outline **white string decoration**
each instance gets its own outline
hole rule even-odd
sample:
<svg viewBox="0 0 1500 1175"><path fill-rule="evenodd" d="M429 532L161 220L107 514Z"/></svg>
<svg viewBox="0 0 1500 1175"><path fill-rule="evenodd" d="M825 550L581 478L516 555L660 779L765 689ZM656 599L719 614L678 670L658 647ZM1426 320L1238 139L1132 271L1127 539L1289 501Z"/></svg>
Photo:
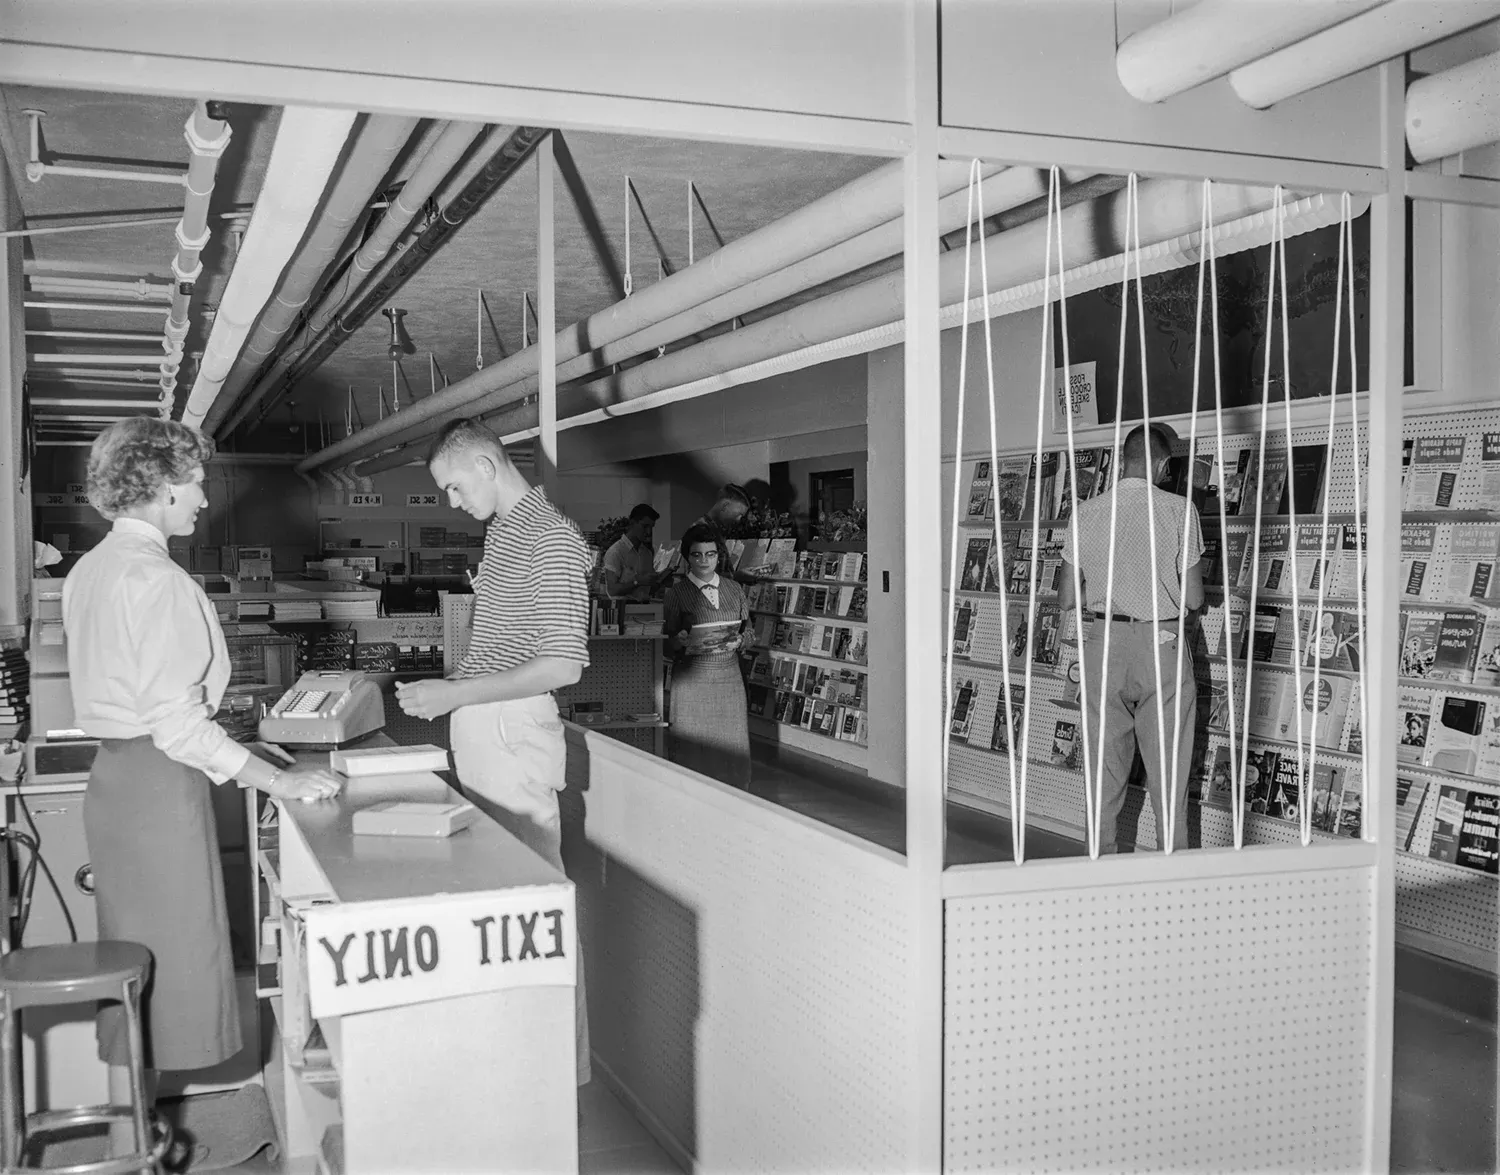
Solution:
<svg viewBox="0 0 1500 1175"><path fill-rule="evenodd" d="M1358 382L1354 270L1352 236L1353 217L1351 196L1347 191L1342 194L1341 210L1349 245L1345 255L1345 275L1349 294L1345 302L1350 379L1350 423L1354 473L1354 511L1356 543L1356 607L1359 633L1360 665L1358 684L1360 692L1361 776L1367 798L1372 787L1368 746L1370 742L1368 668L1370 659L1366 628L1365 572L1365 533L1366 505L1361 486L1360 429L1358 406ZM1362 838L1374 840L1374 832L1368 821L1361 818ZM1337 389L1333 386L1330 391L1336 400Z"/></svg>
<svg viewBox="0 0 1500 1175"><path fill-rule="evenodd" d="M1058 279L1059 332L1061 336L1063 405L1066 422L1067 460L1066 483L1069 487L1072 552L1070 563L1075 608L1073 631L1079 676L1080 732L1085 750L1081 757L1084 772L1086 840L1092 845L1091 856L1097 856L1099 810L1102 806L1102 784L1092 770L1087 748L1090 744L1089 696L1086 660L1083 654L1084 631L1083 612L1084 608L1078 528L1079 511L1078 480L1072 402L1070 347L1067 322L1066 267L1063 248L1060 169L1053 164L1049 178L1049 241L1052 224L1056 224ZM1044 341L1041 375L1039 379L1039 414L1044 403L1047 349ZM1045 313L1048 297L1044 287L1044 340L1050 328L1051 316ZM1060 616L1059 627L1064 627Z"/></svg>
<svg viewBox="0 0 1500 1175"><path fill-rule="evenodd" d="M1122 305L1116 381L1116 399L1110 471L1111 484L1110 527L1111 540L1106 561L1106 582L1103 615L1103 632L1100 692L1100 732L1095 754L1095 776L1101 783L1092 820L1088 825L1090 858L1100 856L1100 825L1102 821L1102 787L1107 717L1102 701L1108 694L1113 624L1110 618L1113 614L1115 559L1115 544L1112 538L1117 532L1120 465L1124 408L1123 400L1131 259L1139 266L1139 240L1133 255L1130 248L1132 228L1138 223L1132 213L1138 201L1137 176L1133 172L1127 177L1126 196L1126 217L1121 294Z"/></svg>

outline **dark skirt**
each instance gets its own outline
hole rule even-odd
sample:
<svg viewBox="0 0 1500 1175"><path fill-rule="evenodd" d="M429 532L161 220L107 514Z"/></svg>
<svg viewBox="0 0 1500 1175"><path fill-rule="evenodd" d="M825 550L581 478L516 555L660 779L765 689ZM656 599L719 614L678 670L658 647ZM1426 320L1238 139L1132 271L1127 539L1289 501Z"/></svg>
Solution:
<svg viewBox="0 0 1500 1175"><path fill-rule="evenodd" d="M169 759L147 736L130 740L104 740L91 772L84 805L85 829L94 877L99 939L138 942L151 950L155 966L145 994L143 1028L148 1068L190 1070L213 1066L235 1055L242 1045L219 848L209 780L203 773ZM113 1065L126 1063L126 1028L119 1004L104 1004L98 1018L99 1056Z"/></svg>
<svg viewBox="0 0 1500 1175"><path fill-rule="evenodd" d="M674 667L669 737L669 756L671 761L732 786L748 788L751 772L746 693L736 654L730 653L681 658Z"/></svg>

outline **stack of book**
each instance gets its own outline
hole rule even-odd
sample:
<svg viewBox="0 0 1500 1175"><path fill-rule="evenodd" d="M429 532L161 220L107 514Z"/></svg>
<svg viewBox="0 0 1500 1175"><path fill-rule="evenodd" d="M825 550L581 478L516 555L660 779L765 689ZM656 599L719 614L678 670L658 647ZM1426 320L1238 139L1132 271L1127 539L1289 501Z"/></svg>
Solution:
<svg viewBox="0 0 1500 1175"><path fill-rule="evenodd" d="M24 653L18 649L0 650L0 739L9 739L17 737L30 717L29 690L29 664Z"/></svg>

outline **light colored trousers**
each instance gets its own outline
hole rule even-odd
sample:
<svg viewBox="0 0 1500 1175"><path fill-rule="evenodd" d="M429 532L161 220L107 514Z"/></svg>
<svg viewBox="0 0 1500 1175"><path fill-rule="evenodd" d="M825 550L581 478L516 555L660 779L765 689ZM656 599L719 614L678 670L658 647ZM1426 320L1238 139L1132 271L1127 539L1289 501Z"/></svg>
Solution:
<svg viewBox="0 0 1500 1175"><path fill-rule="evenodd" d="M1104 671L1105 620L1097 619L1083 647L1087 692L1090 770L1097 764L1101 734L1103 743L1102 774L1095 780L1102 786L1100 852L1118 852L1118 822L1137 745L1147 773L1147 790L1157 823L1159 843L1165 845L1166 831L1163 819L1162 764L1166 762L1168 793L1176 780L1174 850L1188 847L1188 783L1197 707L1197 694L1190 648L1183 651L1181 692L1176 689L1178 640L1175 621L1163 623L1111 621L1108 675ZM1179 745L1174 765L1172 753L1175 729ZM1159 666L1161 687L1159 696L1155 664ZM1158 723L1158 695L1161 703L1161 727Z"/></svg>
<svg viewBox="0 0 1500 1175"><path fill-rule="evenodd" d="M565 873L561 855L561 825L557 794L565 785L566 742L563 724L551 693L515 700L462 707L452 713L450 733L455 769L468 798L556 869ZM578 1085L587 1084L591 1073L582 941L577 946L576 1023Z"/></svg>

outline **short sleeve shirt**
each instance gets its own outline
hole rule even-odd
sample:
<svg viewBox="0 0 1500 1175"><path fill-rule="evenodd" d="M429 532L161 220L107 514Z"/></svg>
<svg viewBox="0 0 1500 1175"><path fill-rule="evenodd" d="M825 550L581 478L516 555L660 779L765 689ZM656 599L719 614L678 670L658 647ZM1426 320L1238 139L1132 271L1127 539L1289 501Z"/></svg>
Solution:
<svg viewBox="0 0 1500 1175"><path fill-rule="evenodd" d="M476 596L471 644L454 675L464 679L512 669L542 655L589 663L587 636L589 612L588 580L593 562L579 528L556 509L539 487L532 488L504 518L492 519L487 530L484 557L474 591Z"/></svg>
<svg viewBox="0 0 1500 1175"><path fill-rule="evenodd" d="M1064 540L1063 559L1074 561L1074 533L1076 527L1078 567L1085 579L1086 606L1097 612L1105 611L1111 547L1114 552L1113 589L1108 611L1142 620L1175 619L1180 608L1180 577L1201 560L1204 550L1198 511L1187 499L1149 484L1142 478L1122 478L1117 482L1118 506L1114 509L1114 542L1110 541L1113 489L1077 505L1076 520ZM1152 559L1152 519L1155 533L1155 563Z"/></svg>
<svg viewBox="0 0 1500 1175"><path fill-rule="evenodd" d="M603 558L603 566L606 572L610 572L624 580L627 570L634 571L634 583L642 582L650 576L654 565L654 553L649 543L636 547L627 536L623 536L609 547Z"/></svg>

